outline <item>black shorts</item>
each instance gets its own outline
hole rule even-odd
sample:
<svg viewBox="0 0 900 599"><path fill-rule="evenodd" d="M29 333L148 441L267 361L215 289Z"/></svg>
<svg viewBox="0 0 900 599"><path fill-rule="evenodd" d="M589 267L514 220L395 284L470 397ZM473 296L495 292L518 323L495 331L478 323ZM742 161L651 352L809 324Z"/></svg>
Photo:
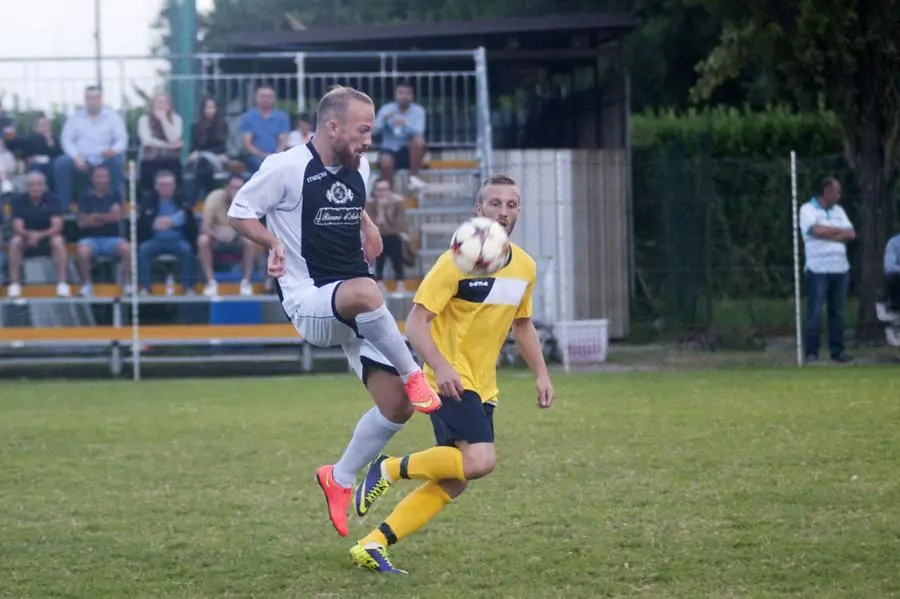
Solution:
<svg viewBox="0 0 900 599"><path fill-rule="evenodd" d="M480 396L475 392L467 390L462 393L460 401L447 397L441 397L442 405L438 410L430 414L437 445L442 446L455 446L455 442L462 441L472 444L487 442L494 443L494 428L493 419L494 405L482 402Z"/></svg>
<svg viewBox="0 0 900 599"><path fill-rule="evenodd" d="M24 258L43 257L50 257L52 254L52 249L50 243L50 238L44 238L40 240L36 246L25 247L24 254Z"/></svg>
<svg viewBox="0 0 900 599"><path fill-rule="evenodd" d="M379 156L383 154L392 156L394 160L394 166L395 170L402 170L410 168L410 157L408 148L404 147L399 150L393 150L381 149L379 152Z"/></svg>

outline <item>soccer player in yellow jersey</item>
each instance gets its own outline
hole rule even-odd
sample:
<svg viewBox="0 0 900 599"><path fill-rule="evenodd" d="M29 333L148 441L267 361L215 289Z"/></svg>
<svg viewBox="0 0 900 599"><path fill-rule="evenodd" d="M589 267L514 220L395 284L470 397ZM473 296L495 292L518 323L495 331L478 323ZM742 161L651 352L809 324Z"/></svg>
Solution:
<svg viewBox="0 0 900 599"><path fill-rule="evenodd" d="M536 378L539 408L551 407L555 396L532 319L532 293L537 275L534 259L513 243L506 265L490 277L465 276L455 265L448 251L443 254L426 276L416 293L406 329L408 339L425 364L425 373L430 384L443 398L442 406L430 415L438 446L402 457L377 456L355 492L354 501L358 515L364 516L374 502L401 478L426 481L402 500L384 522L350 549L351 560L358 566L382 573L406 574L393 566L387 548L422 527L467 487L469 481L486 476L495 466L493 415L499 393L496 380L496 364L511 328L521 354ZM514 179L498 174L482 185L474 211L501 223L511 235L520 210L520 196Z"/></svg>

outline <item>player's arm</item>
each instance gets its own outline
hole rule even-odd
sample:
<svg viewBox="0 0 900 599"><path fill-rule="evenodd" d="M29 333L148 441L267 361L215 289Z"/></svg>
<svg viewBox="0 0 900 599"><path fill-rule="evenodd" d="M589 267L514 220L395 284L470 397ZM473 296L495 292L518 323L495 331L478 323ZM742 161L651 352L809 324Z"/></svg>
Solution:
<svg viewBox="0 0 900 599"><path fill-rule="evenodd" d="M512 332L520 353L534 376L538 393L538 407L546 408L551 406L555 398L555 391L550 380L548 369L543 354L540 339L532 319L534 278L532 278L520 303L512 325Z"/></svg>
<svg viewBox="0 0 900 599"><path fill-rule="evenodd" d="M228 222L240 235L283 256L284 249L281 241L274 237L260 221L269 211L273 209L284 199L286 192L284 167L281 161L273 159L266 159L260 169L237 193L228 210Z"/></svg>
<svg viewBox="0 0 900 599"><path fill-rule="evenodd" d="M449 253L444 253L438 260L421 283L413 300L413 307L406 321L406 336L419 357L434 371L440 394L458 400L463 389L461 380L458 374L436 346L431 333L431 323L444 308L456 292L461 274L452 262Z"/></svg>

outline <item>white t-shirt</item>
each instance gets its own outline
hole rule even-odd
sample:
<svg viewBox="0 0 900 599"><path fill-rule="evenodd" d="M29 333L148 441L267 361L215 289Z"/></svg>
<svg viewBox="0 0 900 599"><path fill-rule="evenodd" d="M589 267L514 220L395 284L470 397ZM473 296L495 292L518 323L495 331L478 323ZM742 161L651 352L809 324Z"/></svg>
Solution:
<svg viewBox="0 0 900 599"><path fill-rule="evenodd" d="M338 167L325 167L310 143L268 156L259 169L236 195L228 211L228 217L247 219L265 219L266 228L284 244L286 252L286 271L276 282L286 314L293 315L302 294L312 288L347 279L369 276L369 268L362 251L361 218L369 191L370 165L363 156L359 169L351 171Z"/></svg>
<svg viewBox="0 0 900 599"><path fill-rule="evenodd" d="M811 230L816 224L845 229L853 229L853 226L840 204L827 209L823 208L815 197L812 200L802 205L799 211L799 229L804 242L806 270L816 273L844 273L849 271L850 267L847 257L846 244L839 241L822 239L812 235Z"/></svg>

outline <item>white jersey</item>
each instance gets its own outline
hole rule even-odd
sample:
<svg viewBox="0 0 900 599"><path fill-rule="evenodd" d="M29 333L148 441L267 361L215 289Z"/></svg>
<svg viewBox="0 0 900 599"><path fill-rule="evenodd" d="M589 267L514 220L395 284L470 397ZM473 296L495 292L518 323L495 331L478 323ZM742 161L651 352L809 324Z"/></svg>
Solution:
<svg viewBox="0 0 900 599"><path fill-rule="evenodd" d="M285 245L286 273L275 282L285 311L289 316L293 314L303 293L314 287L321 287L337 281L370 276L362 249L361 232L361 218L369 192L370 165L363 156L359 169L352 171L338 167L325 167L312 145L308 143L267 157L260 168L241 189L230 206L227 216L240 219L263 219L268 230Z"/></svg>
<svg viewBox="0 0 900 599"><path fill-rule="evenodd" d="M850 267L847 256L846 244L843 242L819 238L812 235L811 230L815 225L824 225L844 229L853 229L853 226L841 205L835 205L827 209L823 208L816 198L802 205L799 211L799 229L804 241L805 255L805 269L815 273L844 273L849 271Z"/></svg>

